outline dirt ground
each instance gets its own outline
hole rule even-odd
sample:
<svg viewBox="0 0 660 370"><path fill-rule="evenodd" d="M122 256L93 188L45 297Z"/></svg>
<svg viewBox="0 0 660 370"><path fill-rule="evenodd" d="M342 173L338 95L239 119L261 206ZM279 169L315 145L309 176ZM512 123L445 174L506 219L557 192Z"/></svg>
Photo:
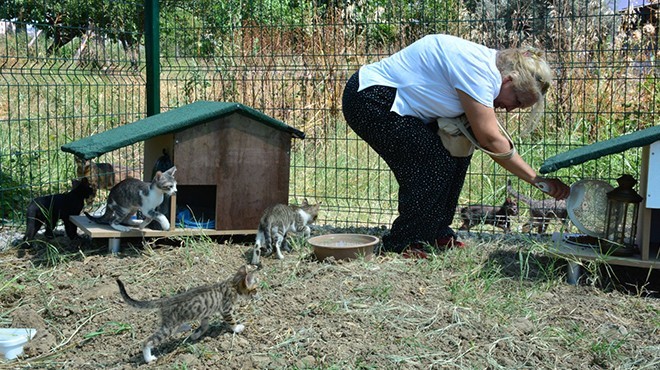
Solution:
<svg viewBox="0 0 660 370"><path fill-rule="evenodd" d="M410 260L395 256L379 256L370 261L317 262L304 242L293 243L296 249L283 260L265 258L259 276L261 282L257 297L240 301L236 308L237 317L247 327L242 334L233 334L217 315L208 333L195 342L180 333L153 351L159 360L149 365L143 363L141 342L157 328L158 312L132 309L122 301L114 279L121 278L134 299L151 299L227 278L250 258L251 244L228 240L183 238L175 240L124 240L120 256L108 255L105 242L68 246L64 241L58 250L38 245L28 249L9 248L1 252L0 326L37 328L37 334L18 360L0 363L0 368L107 369L161 368L166 369L413 369L434 368L469 369L656 369L660 367L660 304L649 282L626 291L584 281L576 287L563 282L563 264L506 240L467 239L469 249L443 252L430 260Z"/></svg>

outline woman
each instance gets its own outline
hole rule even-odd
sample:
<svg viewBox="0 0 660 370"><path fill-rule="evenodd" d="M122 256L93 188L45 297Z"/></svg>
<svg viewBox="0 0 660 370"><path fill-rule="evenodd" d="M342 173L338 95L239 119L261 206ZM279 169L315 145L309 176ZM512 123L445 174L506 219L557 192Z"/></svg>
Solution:
<svg viewBox="0 0 660 370"><path fill-rule="evenodd" d="M347 82L343 96L343 112L348 125L383 158L393 172L399 184L399 215L394 222L389 233L383 237L383 251L424 255L421 249L424 244L440 247L463 246L450 227L472 153L454 156L446 149L436 131L438 118L452 118L465 115L478 145L501 166L524 181L543 188L546 193L557 199L565 199L569 193L569 187L558 179L541 177L516 153L510 140L500 131L495 112L495 108L509 111L521 108L532 108L533 113L541 109L553 72L535 49L508 49L499 51L449 35L428 35L382 61L363 66Z"/></svg>

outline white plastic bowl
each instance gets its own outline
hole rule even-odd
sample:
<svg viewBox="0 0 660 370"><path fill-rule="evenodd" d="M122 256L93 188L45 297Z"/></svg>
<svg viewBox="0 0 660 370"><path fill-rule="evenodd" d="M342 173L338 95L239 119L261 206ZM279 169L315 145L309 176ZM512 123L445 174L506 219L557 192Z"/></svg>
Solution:
<svg viewBox="0 0 660 370"><path fill-rule="evenodd" d="M36 329L20 328L0 328L0 353L2 353L7 360L11 360L23 353L23 347L27 342L33 338L36 333Z"/></svg>

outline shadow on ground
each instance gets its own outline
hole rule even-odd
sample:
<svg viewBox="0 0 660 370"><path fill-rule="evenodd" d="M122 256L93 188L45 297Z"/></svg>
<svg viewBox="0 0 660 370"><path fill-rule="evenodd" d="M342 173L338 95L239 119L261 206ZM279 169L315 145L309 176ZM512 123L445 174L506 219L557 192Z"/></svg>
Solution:
<svg viewBox="0 0 660 370"><path fill-rule="evenodd" d="M626 294L656 298L660 298L660 270L656 269L627 267L601 264L597 266L593 265L583 269L578 284L591 284L606 291L616 290ZM567 263L564 259L526 252L519 252L511 250L499 250L489 254L488 263L499 267L502 274L510 278L537 281L546 281L561 276L565 279L567 271Z"/></svg>

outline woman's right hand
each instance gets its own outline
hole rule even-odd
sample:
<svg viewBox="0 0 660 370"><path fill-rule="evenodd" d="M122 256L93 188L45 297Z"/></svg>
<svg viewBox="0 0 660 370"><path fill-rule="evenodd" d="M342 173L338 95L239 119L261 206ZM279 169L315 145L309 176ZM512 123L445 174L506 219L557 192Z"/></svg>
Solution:
<svg viewBox="0 0 660 370"><path fill-rule="evenodd" d="M546 178L537 176L533 182L535 186L545 193L551 196L556 199L560 200L565 199L570 195L570 187L557 178Z"/></svg>

